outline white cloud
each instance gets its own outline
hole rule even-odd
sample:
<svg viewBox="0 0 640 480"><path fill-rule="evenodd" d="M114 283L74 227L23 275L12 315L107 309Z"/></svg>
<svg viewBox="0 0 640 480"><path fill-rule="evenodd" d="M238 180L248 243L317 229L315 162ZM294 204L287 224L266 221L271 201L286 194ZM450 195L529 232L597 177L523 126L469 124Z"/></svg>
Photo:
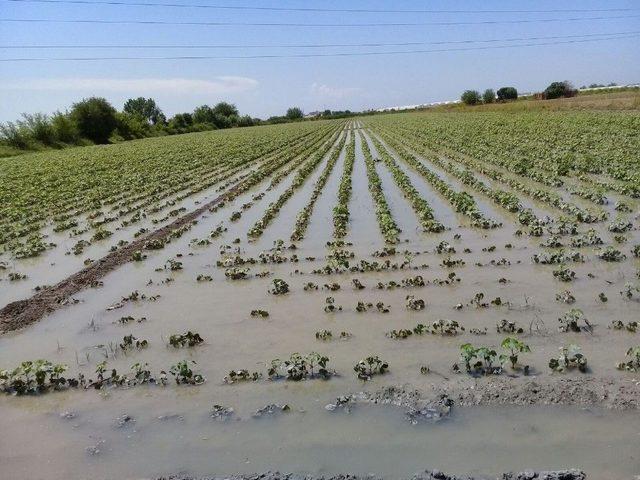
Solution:
<svg viewBox="0 0 640 480"><path fill-rule="evenodd" d="M325 98L338 99L343 99L360 93L362 89L355 87L332 87L325 84L312 83L311 88L311 93L317 96Z"/></svg>
<svg viewBox="0 0 640 480"><path fill-rule="evenodd" d="M93 91L156 93L191 94L216 94L239 93L256 89L258 81L251 78L235 76L219 76L209 80L177 78L147 78L125 79L93 78L65 78L28 80L12 83L0 83L0 89L7 90L21 90L44 91L52 90L61 91Z"/></svg>

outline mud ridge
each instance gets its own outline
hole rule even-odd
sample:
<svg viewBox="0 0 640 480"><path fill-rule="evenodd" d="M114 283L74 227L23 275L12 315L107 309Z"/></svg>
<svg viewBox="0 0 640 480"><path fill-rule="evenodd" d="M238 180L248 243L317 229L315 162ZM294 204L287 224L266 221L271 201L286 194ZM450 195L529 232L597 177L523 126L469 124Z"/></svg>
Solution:
<svg viewBox="0 0 640 480"><path fill-rule="evenodd" d="M587 476L582 471L574 469L554 471L537 471L508 472L496 477L488 477L452 476L436 470L426 470L417 474L405 480L521 480L586 480ZM317 476L290 474L284 474L277 472L267 472L258 474L203 477L196 477L181 475L175 475L157 478L156 480L379 480L379 476L369 475L363 476L348 474L343 474L328 476Z"/></svg>
<svg viewBox="0 0 640 480"><path fill-rule="evenodd" d="M640 377L619 378L594 376L560 378L556 376L535 379L519 378L504 378L482 379L472 383L467 381L451 384L439 384L434 387L435 392L448 396L457 406L500 405L567 405L583 407L596 406L616 410L640 410Z"/></svg>

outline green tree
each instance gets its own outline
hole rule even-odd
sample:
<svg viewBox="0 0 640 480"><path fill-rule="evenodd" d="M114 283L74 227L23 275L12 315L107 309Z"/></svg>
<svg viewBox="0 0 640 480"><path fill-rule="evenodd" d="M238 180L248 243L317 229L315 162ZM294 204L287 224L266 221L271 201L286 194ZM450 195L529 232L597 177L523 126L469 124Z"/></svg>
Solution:
<svg viewBox="0 0 640 480"><path fill-rule="evenodd" d="M193 113L192 118L194 124L209 124L213 125L214 121L214 117L215 115L213 110L210 106L206 105L201 106L196 108Z"/></svg>
<svg viewBox="0 0 640 480"><path fill-rule="evenodd" d="M479 103L480 103L481 99L480 93L478 91L474 90L467 90L461 95L461 99L464 104L469 105L475 105Z"/></svg>
<svg viewBox="0 0 640 480"><path fill-rule="evenodd" d="M571 83L567 81L561 82L553 82L545 89L544 94L544 99L554 99L564 97L570 97L575 95L575 90Z"/></svg>
<svg viewBox="0 0 640 480"><path fill-rule="evenodd" d="M192 127L193 123L193 117L191 113L180 113L175 115L169 120L168 124L168 128L173 131L177 133L184 133L188 131Z"/></svg>
<svg viewBox="0 0 640 480"><path fill-rule="evenodd" d="M239 117L237 122L237 126L242 127L244 127L253 126L255 123L254 119L250 116L248 115L244 115L240 117Z"/></svg>
<svg viewBox="0 0 640 480"><path fill-rule="evenodd" d="M109 138L117 126L116 110L105 98L97 97L91 97L76 103L72 106L70 114L71 119L76 123L79 132L81 136L90 140L95 143L100 144L108 143Z"/></svg>
<svg viewBox="0 0 640 480"><path fill-rule="evenodd" d="M494 102L496 97L493 89L486 89L483 94L482 98L484 103L487 104L492 103Z"/></svg>
<svg viewBox="0 0 640 480"><path fill-rule="evenodd" d="M226 102L220 102L213 107L213 113L219 115L226 117L231 117L236 116L236 118L239 114L237 107L233 104Z"/></svg>
<svg viewBox="0 0 640 480"><path fill-rule="evenodd" d="M42 113L30 114L22 113L23 121L18 122L25 131L29 132L29 136L36 142L46 146L54 146L56 143L56 138L55 131L48 116Z"/></svg>
<svg viewBox="0 0 640 480"><path fill-rule="evenodd" d="M498 101L502 101L515 100L518 98L518 93L516 87L501 87L497 92Z"/></svg>
<svg viewBox="0 0 640 480"><path fill-rule="evenodd" d="M59 112L53 114L51 120L51 124L55 132L55 135L58 141L67 144L75 144L79 142L80 136L78 128L76 124L70 116L70 115Z"/></svg>
<svg viewBox="0 0 640 480"><path fill-rule="evenodd" d="M158 106L155 101L151 98L138 97L127 100L124 105L123 110L126 114L134 115L152 124L164 123L166 119L162 111Z"/></svg>
<svg viewBox="0 0 640 480"><path fill-rule="evenodd" d="M286 117L290 120L295 120L303 118L304 115L303 112L300 108L296 107L292 107L288 109L286 113Z"/></svg>
<svg viewBox="0 0 640 480"><path fill-rule="evenodd" d="M129 140L143 138L150 135L150 126L145 119L138 115L124 112L117 112L117 124L116 133L122 140Z"/></svg>

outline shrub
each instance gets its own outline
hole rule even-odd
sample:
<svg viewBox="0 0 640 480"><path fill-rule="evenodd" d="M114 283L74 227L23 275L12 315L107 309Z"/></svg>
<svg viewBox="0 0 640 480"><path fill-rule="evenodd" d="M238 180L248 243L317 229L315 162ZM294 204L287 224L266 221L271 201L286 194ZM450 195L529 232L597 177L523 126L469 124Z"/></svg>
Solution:
<svg viewBox="0 0 640 480"><path fill-rule="evenodd" d="M296 107L292 107L287 110L286 115L286 116L289 120L293 120L302 119L304 115L302 110L300 108Z"/></svg>
<svg viewBox="0 0 640 480"><path fill-rule="evenodd" d="M497 97L498 101L502 101L515 100L518 98L518 93L516 88L512 87L503 87L497 90Z"/></svg>
<svg viewBox="0 0 640 480"><path fill-rule="evenodd" d="M494 102L496 97L493 89L486 89L483 94L482 98L484 103L487 104L492 103Z"/></svg>
<svg viewBox="0 0 640 480"><path fill-rule="evenodd" d="M121 113L119 112L116 114L117 126L115 133L117 136L124 140L128 140L142 138L149 136L150 129L148 124L145 119L137 115L126 113Z"/></svg>
<svg viewBox="0 0 640 480"><path fill-rule="evenodd" d="M571 83L567 81L561 82L553 82L544 90L543 95L545 99L554 99L564 97L571 97L575 96L577 92L571 84Z"/></svg>
<svg viewBox="0 0 640 480"><path fill-rule="evenodd" d="M156 124L165 122L165 117L161 110L157 105L155 101L151 98L138 97L134 99L130 99L126 101L123 108L123 112L132 116L134 116L142 120L146 123Z"/></svg>
<svg viewBox="0 0 640 480"><path fill-rule="evenodd" d="M73 120L68 114L64 114L60 112L55 112L51 119L51 123L58 141L67 144L77 144L80 140L80 135L77 124Z"/></svg>
<svg viewBox="0 0 640 480"><path fill-rule="evenodd" d="M461 95L461 99L464 104L469 105L475 105L479 103L480 103L481 99L480 93L478 91L474 90L467 90Z"/></svg>
<svg viewBox="0 0 640 480"><path fill-rule="evenodd" d="M80 135L98 144L102 144L107 143L117 126L117 112L106 99L98 97L92 97L73 104L70 115L71 119L76 123Z"/></svg>
<svg viewBox="0 0 640 480"><path fill-rule="evenodd" d="M17 123L12 122L8 122L0 125L0 137L5 144L12 147L20 149L28 149L33 145L28 131Z"/></svg>
<svg viewBox="0 0 640 480"><path fill-rule="evenodd" d="M23 114L23 120L18 123L26 130L34 141L47 146L52 146L56 144L56 139L55 130L52 125L50 119L47 115L40 113L34 114Z"/></svg>

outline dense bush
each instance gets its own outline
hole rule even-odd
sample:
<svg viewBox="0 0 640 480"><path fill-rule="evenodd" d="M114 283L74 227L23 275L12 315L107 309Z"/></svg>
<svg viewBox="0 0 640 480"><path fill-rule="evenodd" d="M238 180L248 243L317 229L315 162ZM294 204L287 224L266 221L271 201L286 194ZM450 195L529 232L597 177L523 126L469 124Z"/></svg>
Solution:
<svg viewBox="0 0 640 480"><path fill-rule="evenodd" d="M467 105L475 105L481 102L481 96L479 92L475 90L467 90L462 94L461 98L462 102Z"/></svg>
<svg viewBox="0 0 640 480"><path fill-rule="evenodd" d="M544 90L543 95L545 99L554 99L564 97L571 97L576 96L577 92L571 84L571 83L567 81L561 82L553 82Z"/></svg>
<svg viewBox="0 0 640 480"><path fill-rule="evenodd" d="M139 97L134 99L130 99L126 101L123 108L123 112L130 115L135 116L146 121L147 122L155 125L161 123L165 123L166 119L162 111L152 98L145 99L144 97Z"/></svg>
<svg viewBox="0 0 640 480"><path fill-rule="evenodd" d="M499 101L517 100L518 94L516 87L501 87L497 92L497 97Z"/></svg>
<svg viewBox="0 0 640 480"><path fill-rule="evenodd" d="M496 97L495 93L493 89L486 89L483 94L482 98L484 103L487 104L492 103L494 102Z"/></svg>
<svg viewBox="0 0 640 480"><path fill-rule="evenodd" d="M213 107L205 105L199 107L192 113L178 113L168 121L154 99L141 97L130 99L125 102L122 112L118 112L106 99L93 97L75 103L69 113L56 112L51 116L43 114L24 115L21 120L0 124L0 144L20 150L35 150L48 147L59 148L70 145L82 145L94 143L110 143L147 137L213 130L221 128L245 127L262 123L248 115L240 116L235 105L225 102L220 102ZM285 117L281 117L286 121L291 121Z"/></svg>
<svg viewBox="0 0 640 480"><path fill-rule="evenodd" d="M81 136L86 138L97 144L103 144L108 143L109 139L116 129L118 124L117 113L115 109L105 98L97 97L92 97L73 104L70 114L71 118L76 124Z"/></svg>
<svg viewBox="0 0 640 480"><path fill-rule="evenodd" d="M286 115L286 116L289 120L293 120L302 119L304 115L302 110L300 108L296 107L292 107L287 110Z"/></svg>

